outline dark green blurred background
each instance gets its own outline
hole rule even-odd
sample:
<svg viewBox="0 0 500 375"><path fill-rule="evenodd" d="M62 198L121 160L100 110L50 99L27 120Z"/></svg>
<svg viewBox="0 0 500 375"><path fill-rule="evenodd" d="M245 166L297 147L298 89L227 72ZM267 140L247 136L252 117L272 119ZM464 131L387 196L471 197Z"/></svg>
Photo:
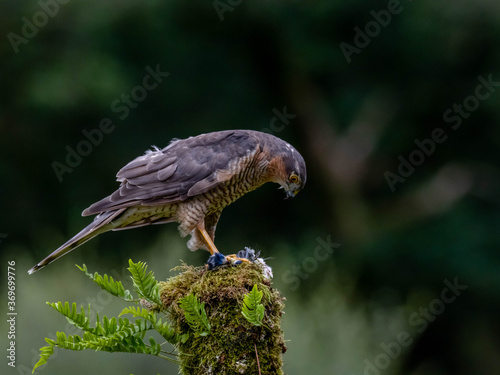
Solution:
<svg viewBox="0 0 500 375"><path fill-rule="evenodd" d="M286 374L498 374L500 370L500 212L500 174L499 165L500 127L500 3L493 1L310 1L130 1L70 2L3 1L0 6L0 177L2 283L6 284L5 272L8 259L17 261L17 368L12 369L2 360L1 374L29 374L45 337L69 328L66 321L44 303L59 300L87 304L90 300L102 313L115 314L125 305L111 301L72 265L86 263L89 269L121 276L129 258L147 261L159 280L166 278L180 261L202 266L208 256L206 252L189 253L174 224L102 235L29 278L25 271L90 222L80 212L118 187L113 178L118 169L153 145L164 147L173 138L226 129L267 129L297 147L308 165L308 185L296 199L284 202L282 192L269 184L226 209L218 226L216 244L226 254L251 245L262 252L274 270L274 283L288 300L283 323L288 350L284 357ZM176 366L148 356L62 351L36 374L177 374ZM89 150L81 141L107 117L115 127ZM59 179L53 169L54 161L65 165L68 149L87 154ZM154 90L140 89L148 67L170 73ZM316 249L322 241L337 243L332 255ZM132 102L125 113L122 94L141 98ZM390 189L387 173L404 175ZM424 141L442 129L441 143ZM448 283L468 286L451 294ZM411 157L418 167L399 166ZM6 287L2 286L2 310L6 303ZM419 151L417 143L425 145L428 156ZM7 346L6 334L1 336L2 349ZM37 30L24 25L35 21Z"/></svg>

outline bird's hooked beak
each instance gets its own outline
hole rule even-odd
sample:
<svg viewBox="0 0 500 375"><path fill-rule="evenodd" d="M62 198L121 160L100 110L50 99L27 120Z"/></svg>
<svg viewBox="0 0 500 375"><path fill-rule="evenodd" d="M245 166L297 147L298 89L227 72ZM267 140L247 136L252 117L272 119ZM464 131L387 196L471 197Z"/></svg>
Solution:
<svg viewBox="0 0 500 375"><path fill-rule="evenodd" d="M293 198L297 195L300 190L301 189L293 189L295 188L290 189L288 186L282 185L278 188L285 190L285 198L283 199L289 199Z"/></svg>

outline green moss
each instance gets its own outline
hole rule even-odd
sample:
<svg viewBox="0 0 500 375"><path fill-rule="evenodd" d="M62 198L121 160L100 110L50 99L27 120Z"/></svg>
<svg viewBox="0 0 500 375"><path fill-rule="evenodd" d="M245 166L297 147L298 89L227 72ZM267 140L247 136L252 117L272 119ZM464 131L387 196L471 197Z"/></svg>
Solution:
<svg viewBox="0 0 500 375"><path fill-rule="evenodd" d="M182 374L259 374L259 367L257 363L256 348L257 350L261 374L282 374L282 355L286 350L280 324L284 303L279 292L271 287L271 281L264 276L261 266L251 263L245 263L235 267L222 267L216 270L208 271L204 268L184 265L176 268L182 273L159 284L163 311L168 315L173 326L180 335L189 334L187 340L178 346ZM205 308L211 328L209 336L199 336L192 331L185 319L183 311L179 305L179 299L193 293L200 302L205 303ZM244 297L256 285L263 294L262 303L265 307L264 326L254 326L245 319L241 312Z"/></svg>

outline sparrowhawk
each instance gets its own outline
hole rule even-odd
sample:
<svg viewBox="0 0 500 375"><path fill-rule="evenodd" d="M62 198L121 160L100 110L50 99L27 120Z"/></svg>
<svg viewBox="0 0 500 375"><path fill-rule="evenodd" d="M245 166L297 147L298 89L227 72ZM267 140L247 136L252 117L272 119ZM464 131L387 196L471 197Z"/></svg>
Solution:
<svg viewBox="0 0 500 375"><path fill-rule="evenodd" d="M120 186L113 194L93 204L82 212L83 216L98 214L92 223L28 271L30 274L45 266L101 233L150 225L177 222L182 236L192 235L187 245L190 250L205 249L217 257L216 264L228 262L239 262L239 258L232 256L225 257L219 253L214 243L215 229L223 209L242 196L268 182L278 183L285 191L287 198L294 197L306 184L306 166L303 158L297 150L288 143L270 134L248 130L228 130L203 134L185 139L175 139L164 149L153 148L124 166L116 175Z"/></svg>

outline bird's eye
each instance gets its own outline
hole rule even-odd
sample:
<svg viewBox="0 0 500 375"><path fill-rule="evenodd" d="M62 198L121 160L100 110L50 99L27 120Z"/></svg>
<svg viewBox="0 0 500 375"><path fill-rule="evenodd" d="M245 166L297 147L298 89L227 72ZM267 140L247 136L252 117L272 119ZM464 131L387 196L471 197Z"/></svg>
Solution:
<svg viewBox="0 0 500 375"><path fill-rule="evenodd" d="M289 182L292 183L298 183L299 181L299 179L297 175L296 174L292 174L289 178Z"/></svg>

